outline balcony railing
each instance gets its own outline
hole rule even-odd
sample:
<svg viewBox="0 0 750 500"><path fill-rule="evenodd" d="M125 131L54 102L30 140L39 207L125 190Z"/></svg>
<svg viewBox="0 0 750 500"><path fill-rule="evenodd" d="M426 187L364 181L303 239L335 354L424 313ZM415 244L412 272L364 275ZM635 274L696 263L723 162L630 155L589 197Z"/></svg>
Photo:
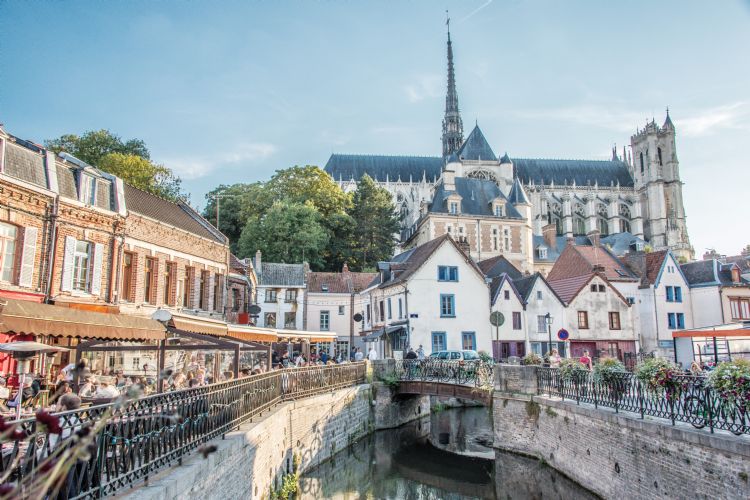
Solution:
<svg viewBox="0 0 750 500"><path fill-rule="evenodd" d="M183 457L211 439L235 429L241 424L280 402L318 394L365 382L365 362L327 366L315 366L277 370L226 382L117 402L56 414L62 429L60 437L46 433L34 418L18 421L15 426L22 431L22 437L3 442L0 463L0 474L15 482L31 480L35 474L44 475L45 460L52 455L60 456L60 447L70 450L82 428L100 423L90 455L70 468L59 496L63 498L101 498L147 478L158 470L181 461Z"/></svg>
<svg viewBox="0 0 750 500"><path fill-rule="evenodd" d="M538 393L574 401L578 404L585 403L612 408L617 412L624 411L638 413L643 419L646 415L668 419L674 424L678 422L688 423L697 428L708 427L712 433L716 429L731 431L734 435L750 434L750 415L748 411L749 402L742 396L734 400L727 400L707 385L706 378L688 375L680 375L672 378L666 387L652 388L643 384L631 373L614 373L598 379L589 371L580 371L565 375L555 368L537 368Z"/></svg>

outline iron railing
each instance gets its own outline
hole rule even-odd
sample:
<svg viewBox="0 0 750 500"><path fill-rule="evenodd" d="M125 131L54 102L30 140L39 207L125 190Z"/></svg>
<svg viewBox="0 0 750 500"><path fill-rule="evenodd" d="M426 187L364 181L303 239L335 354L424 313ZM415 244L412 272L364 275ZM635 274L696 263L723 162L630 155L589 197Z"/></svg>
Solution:
<svg viewBox="0 0 750 500"><path fill-rule="evenodd" d="M435 382L462 385L472 385L476 387L491 387L493 382L493 363L476 360L467 361L451 360L443 360L431 358L420 360L411 360L395 361L395 374L399 380L409 381Z"/></svg>
<svg viewBox="0 0 750 500"><path fill-rule="evenodd" d="M71 468L60 496L64 498L101 498L149 477L163 467L181 462L183 457L211 439L223 435L278 403L318 394L364 382L366 368L364 362L325 366L314 366L272 371L240 379L183 390L164 393L57 414L63 431L59 437L42 432L34 417L15 423L23 432L24 438L3 443L0 464L0 474L9 473L10 481L18 481L28 475L41 474L37 467L57 446L67 446L76 430L107 417L107 422L96 437L96 450L88 460L80 462Z"/></svg>
<svg viewBox="0 0 750 500"><path fill-rule="evenodd" d="M736 435L750 434L750 415L747 401L743 399L729 400L723 397L707 385L705 377L686 375L678 375L673 377L667 386L654 388L642 383L631 373L616 373L597 378L593 373L586 371L573 372L565 376L558 368L546 368L538 367L537 371L538 393L575 401L578 404L585 403L612 408L617 412L624 411L638 413L643 419L646 415L668 419L674 424L678 422L688 423L697 428L709 427L712 432L717 429L730 431Z"/></svg>

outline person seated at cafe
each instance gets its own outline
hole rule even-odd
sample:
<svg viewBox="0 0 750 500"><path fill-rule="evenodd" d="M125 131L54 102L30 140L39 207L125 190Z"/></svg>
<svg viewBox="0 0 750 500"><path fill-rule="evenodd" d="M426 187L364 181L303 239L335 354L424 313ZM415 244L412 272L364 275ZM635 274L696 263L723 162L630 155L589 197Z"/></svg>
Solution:
<svg viewBox="0 0 750 500"><path fill-rule="evenodd" d="M119 392L116 387L115 387L106 381L102 380L99 385L99 387L95 393L93 398L100 399L113 399L119 397Z"/></svg>
<svg viewBox="0 0 750 500"><path fill-rule="evenodd" d="M59 397L55 405L55 411L59 412L64 411L74 410L79 408L81 404L81 399L78 395L74 394L70 385L66 384L67 385L62 386L63 393Z"/></svg>
<svg viewBox="0 0 750 500"><path fill-rule="evenodd" d="M7 409L7 401L10 396L10 391L6 384L6 378L0 378L0 410Z"/></svg>
<svg viewBox="0 0 750 500"><path fill-rule="evenodd" d="M55 390L50 397L50 404L55 404L64 393L72 392L71 383L64 381L58 381L55 386Z"/></svg>
<svg viewBox="0 0 750 500"><path fill-rule="evenodd" d="M193 378L188 381L188 387L191 388L198 387L200 384L199 380L197 378Z"/></svg>
<svg viewBox="0 0 750 500"><path fill-rule="evenodd" d="M32 387L32 380L27 378L24 382L23 387L21 391L21 403L22 407L29 405L33 401L34 393ZM17 408L19 401L19 395L17 391L12 400L8 401L7 406L9 408Z"/></svg>
<svg viewBox="0 0 750 500"><path fill-rule="evenodd" d="M84 377L83 382L80 386L78 391L78 395L83 398L87 398L92 397L96 390L96 389L93 383L93 379L91 375Z"/></svg>

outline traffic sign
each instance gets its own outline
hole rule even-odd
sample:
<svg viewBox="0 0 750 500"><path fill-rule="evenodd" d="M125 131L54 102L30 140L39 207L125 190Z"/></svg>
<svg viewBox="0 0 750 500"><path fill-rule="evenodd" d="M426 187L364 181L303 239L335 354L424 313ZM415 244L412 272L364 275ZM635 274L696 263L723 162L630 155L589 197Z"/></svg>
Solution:
<svg viewBox="0 0 750 500"><path fill-rule="evenodd" d="M492 325L498 327L503 325L505 320L504 316L501 312L497 311L494 312L490 314L490 321Z"/></svg>
<svg viewBox="0 0 750 500"><path fill-rule="evenodd" d="M357 313L353 316L353 320L356 322L358 322L362 321L363 318L362 314L358 313Z"/></svg>
<svg viewBox="0 0 750 500"><path fill-rule="evenodd" d="M569 332L563 328L561 328L557 333L558 338L563 341L567 340L569 337Z"/></svg>

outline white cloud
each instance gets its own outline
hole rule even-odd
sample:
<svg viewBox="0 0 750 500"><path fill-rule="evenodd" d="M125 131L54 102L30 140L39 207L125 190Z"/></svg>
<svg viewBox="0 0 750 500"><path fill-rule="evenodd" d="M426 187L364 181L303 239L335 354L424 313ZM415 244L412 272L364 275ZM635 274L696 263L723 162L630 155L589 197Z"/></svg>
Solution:
<svg viewBox="0 0 750 500"><path fill-rule="evenodd" d="M199 155L187 157L166 158L164 164L175 172L180 177L187 180L205 177L220 167L230 167L238 164L253 163L264 160L274 154L277 149L272 143L240 143L230 150L214 156L203 156Z"/></svg>
<svg viewBox="0 0 750 500"><path fill-rule="evenodd" d="M676 128L685 135L694 137L706 135L725 129L750 130L750 102L745 102L742 101L734 103L715 107L700 111L695 112L685 117L674 120Z"/></svg>
<svg viewBox="0 0 750 500"><path fill-rule="evenodd" d="M431 74L418 77L416 82L404 86L404 90L410 102L414 103L429 98L436 98L441 96L443 92L443 76Z"/></svg>

